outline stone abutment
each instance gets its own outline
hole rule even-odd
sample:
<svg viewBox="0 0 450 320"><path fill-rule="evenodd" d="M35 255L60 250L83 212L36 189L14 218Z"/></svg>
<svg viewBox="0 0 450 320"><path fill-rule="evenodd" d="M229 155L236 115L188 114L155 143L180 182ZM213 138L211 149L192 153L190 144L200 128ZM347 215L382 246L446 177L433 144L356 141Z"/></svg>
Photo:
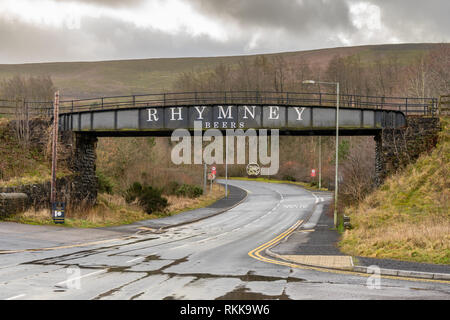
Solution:
<svg viewBox="0 0 450 320"><path fill-rule="evenodd" d="M375 141L375 166L376 180L375 182L377 186L381 185L386 177L397 172L400 169L404 167L408 164L415 161L422 153L431 151L435 147L440 129L440 125L439 118L430 118L409 116L407 119L407 127L400 129L384 129L374 137Z"/></svg>

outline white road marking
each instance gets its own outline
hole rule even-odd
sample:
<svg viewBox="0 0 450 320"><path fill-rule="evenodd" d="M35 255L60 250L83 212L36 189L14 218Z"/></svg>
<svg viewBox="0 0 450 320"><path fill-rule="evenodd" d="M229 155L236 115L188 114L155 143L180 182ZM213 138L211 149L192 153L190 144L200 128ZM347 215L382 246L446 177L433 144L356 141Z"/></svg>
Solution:
<svg viewBox="0 0 450 320"><path fill-rule="evenodd" d="M58 286L66 283L69 282L75 281L83 278L88 277L93 275L102 273L107 271L109 269L103 269L101 270L84 275L79 277L71 278L67 280L58 283L54 286Z"/></svg>
<svg viewBox="0 0 450 320"><path fill-rule="evenodd" d="M274 207L265 214L257 219L251 222L234 229L221 234L215 235L195 242L201 244L202 244L222 237L230 233L235 232L242 229L254 224L256 222L262 219L276 210L277 210L281 203L285 200L282 194L276 190L272 189L270 190L274 191L279 194L281 199L280 199Z"/></svg>
<svg viewBox="0 0 450 320"><path fill-rule="evenodd" d="M138 260L145 258L143 257L138 257L136 258L125 262L127 263L131 263Z"/></svg>
<svg viewBox="0 0 450 320"><path fill-rule="evenodd" d="M26 294L22 294L18 295L5 299L6 300L12 300L20 298L26 296Z"/></svg>

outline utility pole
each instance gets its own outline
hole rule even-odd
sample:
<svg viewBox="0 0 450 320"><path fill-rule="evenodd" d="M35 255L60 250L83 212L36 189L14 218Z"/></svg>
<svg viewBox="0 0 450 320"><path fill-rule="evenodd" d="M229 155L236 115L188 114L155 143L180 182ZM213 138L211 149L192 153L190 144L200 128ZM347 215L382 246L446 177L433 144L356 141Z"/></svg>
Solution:
<svg viewBox="0 0 450 320"><path fill-rule="evenodd" d="M227 134L225 138L226 140L226 145L225 164L225 177L226 181L225 186L225 197L228 198L228 136Z"/></svg>
<svg viewBox="0 0 450 320"><path fill-rule="evenodd" d="M319 191L321 188L321 184L322 168L322 163L321 146L321 136L319 136Z"/></svg>
<svg viewBox="0 0 450 320"><path fill-rule="evenodd" d="M208 164L204 163L204 167L203 184L203 191L205 195L207 191L207 165Z"/></svg>
<svg viewBox="0 0 450 320"><path fill-rule="evenodd" d="M335 154L335 189L334 210L334 226L337 227L337 216L338 194L338 163L339 141L339 109L340 93L339 82L326 82L311 80L305 80L301 83L306 84L323 84L332 85L336 86L336 140L335 145L336 143Z"/></svg>
<svg viewBox="0 0 450 320"><path fill-rule="evenodd" d="M51 204L53 207L53 203L56 202L56 181L57 159L57 147L58 141L59 109L59 91L55 92L53 116L53 124L52 147L52 162L51 193L50 198Z"/></svg>
<svg viewBox="0 0 450 320"><path fill-rule="evenodd" d="M339 105L340 95L339 82L337 82L336 85L337 96L336 103L336 142L335 163L335 195L334 216L334 226L337 227L337 217L338 195L338 162L339 140Z"/></svg>

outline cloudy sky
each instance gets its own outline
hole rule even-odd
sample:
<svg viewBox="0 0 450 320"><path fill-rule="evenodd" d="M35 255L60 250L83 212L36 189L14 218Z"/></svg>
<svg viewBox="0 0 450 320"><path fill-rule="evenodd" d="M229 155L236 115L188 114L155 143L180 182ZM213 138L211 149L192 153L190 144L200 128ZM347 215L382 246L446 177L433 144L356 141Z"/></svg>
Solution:
<svg viewBox="0 0 450 320"><path fill-rule="evenodd" d="M450 42L450 0L222 0L0 0L0 63L15 63L61 61L83 61L165 57L210 56L264 53L371 44L418 42Z"/></svg>

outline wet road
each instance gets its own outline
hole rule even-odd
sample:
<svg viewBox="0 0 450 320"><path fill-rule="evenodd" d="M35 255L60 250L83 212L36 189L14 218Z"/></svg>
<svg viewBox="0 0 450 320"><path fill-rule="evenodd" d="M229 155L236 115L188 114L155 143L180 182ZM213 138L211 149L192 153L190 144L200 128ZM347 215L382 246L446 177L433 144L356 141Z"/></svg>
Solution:
<svg viewBox="0 0 450 320"><path fill-rule="evenodd" d="M249 252L279 235L300 221L307 222L318 202L331 200L329 196L317 195L296 186L244 181L229 181L234 185L246 189L249 194L244 202L227 212L195 223L174 228L155 234L135 235L131 239L86 247L59 249L54 251L28 252L0 255L0 299L247 299L450 299L450 288L449 284L415 281L410 281L381 278L380 289L372 289L367 286L367 277L350 274L341 274L296 268L260 261L249 256Z"/></svg>

